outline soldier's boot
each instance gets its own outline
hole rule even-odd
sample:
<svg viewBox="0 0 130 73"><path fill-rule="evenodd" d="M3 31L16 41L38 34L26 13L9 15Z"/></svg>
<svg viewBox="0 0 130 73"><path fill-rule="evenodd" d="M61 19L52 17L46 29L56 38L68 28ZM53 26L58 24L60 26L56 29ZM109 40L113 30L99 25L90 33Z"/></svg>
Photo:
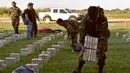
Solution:
<svg viewBox="0 0 130 73"><path fill-rule="evenodd" d="M105 60L106 58L104 55L103 57L99 59L98 64L98 73L103 73L103 69L105 64Z"/></svg>
<svg viewBox="0 0 130 73"><path fill-rule="evenodd" d="M81 73L83 65L85 64L85 61L81 60L83 61L79 61L78 68L77 68L71 73Z"/></svg>
<svg viewBox="0 0 130 73"><path fill-rule="evenodd" d="M103 73L103 67L105 66L99 66L98 69L98 73Z"/></svg>

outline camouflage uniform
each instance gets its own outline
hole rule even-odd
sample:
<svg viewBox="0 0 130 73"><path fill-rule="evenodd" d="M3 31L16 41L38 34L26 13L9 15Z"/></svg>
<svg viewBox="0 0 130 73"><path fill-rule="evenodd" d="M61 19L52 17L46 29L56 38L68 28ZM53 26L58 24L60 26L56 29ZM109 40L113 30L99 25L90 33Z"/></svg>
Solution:
<svg viewBox="0 0 130 73"><path fill-rule="evenodd" d="M11 7L9 10L9 15L11 16L12 24L12 25L14 29L16 34L18 34L18 32L19 34L18 29L20 18L19 17L21 13L21 10L17 7Z"/></svg>
<svg viewBox="0 0 130 73"><path fill-rule="evenodd" d="M68 37L71 37L68 39L70 39L72 43L72 47L73 46L78 44L77 39L78 38L77 34L79 33L80 29L80 25L77 21L73 20L65 20L63 23L66 25L64 27L67 29Z"/></svg>
<svg viewBox="0 0 130 73"><path fill-rule="evenodd" d="M80 26L80 25L77 21L73 20L64 20L63 23L63 27L65 27L67 29L68 37L71 37L69 39L71 40L72 44L72 46L79 44L77 42L77 37L78 39L77 34L79 33L80 29L79 30Z"/></svg>
<svg viewBox="0 0 130 73"><path fill-rule="evenodd" d="M110 32L108 28L108 24L107 19L104 14L99 14L99 18L94 22L93 23L87 14L86 14L83 20L82 21L82 26L81 35L80 42L83 46L84 44L84 40L86 35L90 35L91 36L96 37L100 40L98 42L98 46L97 55L98 61L97 65L98 63L98 69L99 67L98 73L102 73L103 68L105 64L105 61L106 57L105 52L107 51L108 47L107 48L108 39L110 35ZM85 61L83 59L83 53L82 53L79 59L79 64L77 69L72 72L75 73L81 73L81 70L83 66L85 63ZM91 26L88 25L94 25L92 24L96 24L96 26L89 27ZM94 31L93 29L95 28L96 30ZM95 32L97 33L94 33Z"/></svg>

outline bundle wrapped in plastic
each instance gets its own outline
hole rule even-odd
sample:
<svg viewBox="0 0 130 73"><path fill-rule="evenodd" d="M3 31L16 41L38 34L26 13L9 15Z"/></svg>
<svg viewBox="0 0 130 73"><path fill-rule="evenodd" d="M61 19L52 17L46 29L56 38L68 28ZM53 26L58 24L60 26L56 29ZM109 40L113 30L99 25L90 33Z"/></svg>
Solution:
<svg viewBox="0 0 130 73"><path fill-rule="evenodd" d="M4 60L0 60L0 70L3 70L6 66L6 64L4 64Z"/></svg>
<svg viewBox="0 0 130 73"><path fill-rule="evenodd" d="M62 41L60 42L58 42L58 45L61 47L59 48L64 48L64 42Z"/></svg>
<svg viewBox="0 0 130 73"><path fill-rule="evenodd" d="M32 60L32 64L38 64L39 67L42 67L43 63L42 64L43 60L42 58L35 58L33 59Z"/></svg>
<svg viewBox="0 0 130 73"><path fill-rule="evenodd" d="M26 65L29 69L33 70L34 73L39 73L39 68L38 64L26 64Z"/></svg>
<svg viewBox="0 0 130 73"><path fill-rule="evenodd" d="M10 56L11 57L16 59L16 61L19 61L20 59L20 53L11 53Z"/></svg>
<svg viewBox="0 0 130 73"><path fill-rule="evenodd" d="M83 58L83 60L91 62L96 62L97 61L96 54L97 49L98 45L98 38L96 38L88 35L86 36L85 37L85 42L84 46L86 50L84 53Z"/></svg>

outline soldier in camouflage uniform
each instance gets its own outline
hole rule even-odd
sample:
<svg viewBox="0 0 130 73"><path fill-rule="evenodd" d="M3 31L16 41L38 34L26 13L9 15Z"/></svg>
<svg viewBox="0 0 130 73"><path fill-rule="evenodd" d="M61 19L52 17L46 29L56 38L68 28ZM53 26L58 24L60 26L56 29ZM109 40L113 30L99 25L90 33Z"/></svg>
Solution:
<svg viewBox="0 0 130 73"><path fill-rule="evenodd" d="M58 23L56 24L60 24L58 25L65 27L63 28L67 29L68 37L69 40L71 40L72 44L71 46L72 48L78 44L77 41L77 35L79 32L80 25L77 21L73 20L63 20L59 18L56 22ZM73 49L72 50L73 52Z"/></svg>
<svg viewBox="0 0 130 73"><path fill-rule="evenodd" d="M98 7L92 6L90 6L88 10L88 15L87 13L82 21L82 26L83 26L82 28L80 42L82 45L83 47L84 45L84 41L86 40L84 40L86 35L91 35L89 36L97 37L99 39L98 42L98 48L97 52L98 64L97 62L98 66L98 73L102 73L103 72L103 68L105 64L106 54L105 54L107 50L108 46L107 48L108 39L110 35L110 32L108 28L108 24L107 19L104 14L103 9ZM85 61L83 59L83 54L85 50L84 46L82 49L83 51L79 59L79 63L77 69L74 70L73 73L81 73L82 68L85 63Z"/></svg>
<svg viewBox="0 0 130 73"><path fill-rule="evenodd" d="M9 15L11 16L12 24L13 27L15 31L15 34L19 34L18 29L20 18L19 17L21 13L21 10L16 6L16 2L13 1L12 4L12 6L9 10Z"/></svg>

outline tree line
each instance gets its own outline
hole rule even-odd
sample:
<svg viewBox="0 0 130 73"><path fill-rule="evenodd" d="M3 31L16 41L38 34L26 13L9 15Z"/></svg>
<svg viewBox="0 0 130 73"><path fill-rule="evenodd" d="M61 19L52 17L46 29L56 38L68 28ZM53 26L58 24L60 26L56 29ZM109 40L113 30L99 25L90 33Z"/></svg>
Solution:
<svg viewBox="0 0 130 73"><path fill-rule="evenodd" d="M130 9L128 8L127 8L123 10L116 8L118 9L104 10L104 11L107 17L112 18L130 18ZM9 8L5 7L0 7L0 16L4 15L8 15L8 12ZM37 8L35 9L37 13L42 12L49 12L50 10L50 8ZM77 13L86 14L87 13L87 9L78 10L74 9L72 11Z"/></svg>

